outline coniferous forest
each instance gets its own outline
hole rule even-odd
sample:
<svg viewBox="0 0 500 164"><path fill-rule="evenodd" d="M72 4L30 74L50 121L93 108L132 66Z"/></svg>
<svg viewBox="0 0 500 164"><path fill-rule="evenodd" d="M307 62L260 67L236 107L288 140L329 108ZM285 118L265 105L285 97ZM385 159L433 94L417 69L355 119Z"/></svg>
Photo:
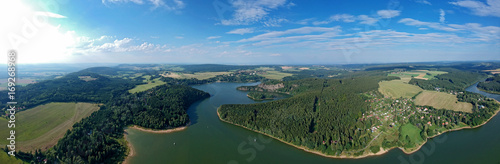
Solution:
<svg viewBox="0 0 500 164"><path fill-rule="evenodd" d="M359 128L365 129L365 123L357 121L361 118L363 112L369 111L369 103L365 102L367 98L362 96L361 93L378 89L378 82L382 80L390 80L390 77L376 76L368 77L354 78L337 80L315 79L308 79L288 82L285 86L283 90L294 91L299 90L296 95L290 98L266 103L243 105L224 105L220 107L218 111L221 119L253 129L279 138L287 142L313 149L324 151L330 154L339 154L344 150L362 148L372 138L364 131L358 131ZM323 141L334 144L324 144Z"/></svg>
<svg viewBox="0 0 500 164"><path fill-rule="evenodd" d="M73 129L67 131L63 138L51 149L45 152L38 151L34 154L23 152L17 152L19 159L40 163L43 159L47 159L49 163L57 162L68 163L117 163L124 159L126 148L123 139L123 129L131 124L152 129L166 129L185 126L189 123L189 117L186 112L189 106L199 100L209 97L209 94L185 85L168 84L159 86L149 90L133 94L128 93L127 90L135 86L137 82L115 78L111 78L84 71L70 74L61 78L47 81L19 88L18 93L23 95L18 101L22 106L30 107L50 102L91 102L100 103L100 109L88 117L73 125ZM81 80L82 76L91 80ZM1 101L8 101L5 96Z"/></svg>
<svg viewBox="0 0 500 164"><path fill-rule="evenodd" d="M154 72L145 71L143 75L133 79L123 78L119 69L111 68L92 68L77 72L58 78L20 87L17 92L20 111L51 102L90 102L99 104L100 109L74 125L54 147L46 151L24 152L17 151L17 158L30 162L41 163L44 158L50 163L118 163L124 160L127 149L124 137L124 127L135 125L150 129L169 129L188 125L190 121L187 110L194 102L210 97L208 93L192 88L188 85L203 84L217 82L249 82L262 81L258 86L241 86L238 90L247 91L249 97L256 100L284 98L264 103L246 104L229 104L220 106L217 111L221 120L248 128L277 138L291 144L333 156L361 156L366 150L375 153L381 148L387 149L398 147L409 149L414 148L428 138L449 130L464 127L474 127L482 124L498 110L499 104L494 101L479 94L467 92L465 88L487 76L477 70L449 68L435 68L446 73L437 75L433 79L425 80L413 78L408 82L425 90L435 90L455 95L457 102L471 103L472 107L470 112L456 111L436 108L431 106L419 106L413 101L418 94L410 98L392 98L385 96L378 91L380 82L401 79L395 76L387 76L387 71L395 68L382 67L364 71L341 71L337 70L307 71L296 73L281 80L271 80L255 74L253 70L237 71L231 75L225 74L206 79L161 77ZM147 84L146 79L160 79L163 84L137 93L131 93L128 91L139 85ZM377 145L371 144L383 131L395 136L393 140L383 140ZM224 70L237 68L232 66L217 68L217 65L203 65L194 67L185 67L194 70L207 68L217 70ZM497 79L498 75L477 86L482 89L492 88ZM0 91L0 100L4 103L9 101L6 91ZM388 124L378 117L381 113L385 113L387 119L394 122ZM405 128L415 130L419 136L413 136L405 132ZM307 75L311 72L315 72L311 77Z"/></svg>
<svg viewBox="0 0 500 164"><path fill-rule="evenodd" d="M496 74L495 76L488 78L483 82L481 82L478 84L478 88L487 92L496 93L500 93L500 74Z"/></svg>
<svg viewBox="0 0 500 164"><path fill-rule="evenodd" d="M391 127L406 125L418 128L420 140L426 140L428 136L433 136L450 129L467 126L473 127L482 124L496 112L499 106L496 102L476 93L464 92L457 94L457 101L471 103L473 107L472 113L460 112L442 109L437 109L430 106L416 106L412 99L392 99L384 98L377 90L379 81L399 79L395 77L373 76L379 73L372 74L368 73L362 76L340 79L308 79L282 82L283 88L271 90L265 88L276 83L270 82L266 85L240 87L239 90L262 91L284 93L295 95L290 98L265 103L242 105L223 105L218 109L219 119L276 137L286 142L329 155L338 156L342 155L355 156L363 154L362 150L368 147L372 140L379 136L376 130L382 125ZM438 76L432 80L411 79L410 83L415 84L425 89L432 90L439 88L443 91L455 92L462 91L471 84L476 82L485 75L483 74L452 69L442 69L451 72ZM393 134L400 135L399 140L385 140L381 146L385 148L402 147L410 149L415 147L418 143L409 139L407 134L403 134L401 127ZM388 125L379 123L381 118L370 117L381 108L385 112L390 112L392 120L397 120L396 124ZM377 152L379 147L371 147L372 152Z"/></svg>

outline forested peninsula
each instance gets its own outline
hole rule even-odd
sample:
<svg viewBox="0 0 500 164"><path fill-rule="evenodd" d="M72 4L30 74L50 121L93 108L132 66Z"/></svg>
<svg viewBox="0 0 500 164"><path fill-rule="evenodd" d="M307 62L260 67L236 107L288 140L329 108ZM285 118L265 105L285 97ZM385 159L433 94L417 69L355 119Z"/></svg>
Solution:
<svg viewBox="0 0 500 164"><path fill-rule="evenodd" d="M417 105L415 98L420 92L411 97L390 97L378 92L379 82L396 80L400 78L389 76L365 76L341 79L307 79L281 82L279 87L270 89L269 86L277 86L276 82L271 82L257 86L241 87L240 90L251 90L290 94L292 97L265 103L241 105L223 105L218 108L218 115L222 121L237 125L269 136L301 149L328 157L339 158L358 158L381 154L393 148L400 148L406 153L416 152L428 139L448 131L477 127L484 124L491 118L498 113L500 106L498 102L478 94L464 91L466 87L485 77L484 74L470 72L453 69L441 69L447 74L437 75L433 80L424 80L412 79L407 85L414 84L425 89L434 90L438 88L441 92L431 91L438 93L443 92L454 95L457 102L471 103L473 108L469 111L459 111L437 108L427 105Z"/></svg>

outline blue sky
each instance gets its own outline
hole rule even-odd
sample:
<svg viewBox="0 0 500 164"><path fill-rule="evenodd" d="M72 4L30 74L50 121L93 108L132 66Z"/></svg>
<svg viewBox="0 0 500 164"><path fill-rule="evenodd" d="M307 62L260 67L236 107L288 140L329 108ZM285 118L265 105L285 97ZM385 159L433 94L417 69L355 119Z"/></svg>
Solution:
<svg viewBox="0 0 500 164"><path fill-rule="evenodd" d="M307 1L289 0L103 0L81 0L77 1L63 0L23 0L0 2L1 18L9 25L0 29L3 37L0 42L2 50L14 49L18 51L20 63L189 63L256 64L337 64L442 61L500 60L500 0L404 0L367 1L353 0L311 0Z"/></svg>

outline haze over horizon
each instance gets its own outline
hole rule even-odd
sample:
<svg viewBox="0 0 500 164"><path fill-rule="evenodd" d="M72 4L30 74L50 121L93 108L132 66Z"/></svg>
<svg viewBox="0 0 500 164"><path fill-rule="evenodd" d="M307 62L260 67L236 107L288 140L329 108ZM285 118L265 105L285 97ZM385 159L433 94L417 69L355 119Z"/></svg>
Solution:
<svg viewBox="0 0 500 164"><path fill-rule="evenodd" d="M450 61L477 61L500 60L500 0L452 0L442 1L420 0L403 1L389 0L366 3L366 1L318 1L276 0L214 0L210 1L162 0L138 0L62 1L22 0L20 1L0 1L0 17L8 26L0 26L0 32L4 37L0 38L1 51L6 53L10 49L18 50L18 63L182 63L253 64L338 64ZM0 63L6 63L7 58L0 58Z"/></svg>

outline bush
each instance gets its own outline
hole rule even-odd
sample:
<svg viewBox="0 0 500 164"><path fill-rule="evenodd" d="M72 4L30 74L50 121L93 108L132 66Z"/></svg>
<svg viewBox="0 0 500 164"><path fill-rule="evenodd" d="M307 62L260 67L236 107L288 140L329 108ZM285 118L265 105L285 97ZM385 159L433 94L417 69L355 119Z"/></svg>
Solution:
<svg viewBox="0 0 500 164"><path fill-rule="evenodd" d="M376 153L380 151L380 147L378 146L371 146L370 149L372 153Z"/></svg>

